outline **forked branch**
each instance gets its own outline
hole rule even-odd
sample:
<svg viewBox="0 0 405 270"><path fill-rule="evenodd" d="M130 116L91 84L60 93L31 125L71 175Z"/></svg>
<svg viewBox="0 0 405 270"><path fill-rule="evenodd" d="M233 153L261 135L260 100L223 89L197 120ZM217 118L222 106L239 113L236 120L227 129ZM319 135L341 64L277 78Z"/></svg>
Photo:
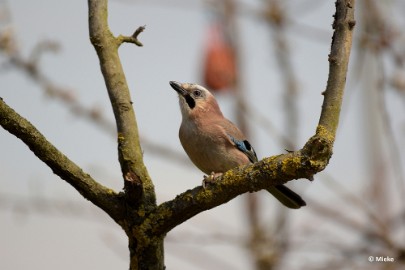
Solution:
<svg viewBox="0 0 405 270"><path fill-rule="evenodd" d="M124 181L125 194L129 203L133 205L139 204L142 200L154 203L155 199L154 187L148 173L143 161L143 155L140 143L137 123L129 90L118 52L118 47L127 39L123 37L116 38L111 32L108 25L108 0L88 0L89 16L89 29L90 39L98 55L101 69L115 117L117 128L118 150L119 160ZM134 33L133 37L134 41L143 30L142 26Z"/></svg>
<svg viewBox="0 0 405 270"><path fill-rule="evenodd" d="M174 199L158 206L149 219L149 223L153 223L153 233L164 235L179 224L199 213L225 203L244 192L253 192L279 184L283 184L294 179L305 178L312 180L313 175L323 170L327 165L331 157L337 128L345 85L352 40L352 31L355 24L354 15L354 0L337 0L335 17L333 25L334 31L329 59L329 73L327 85L324 95L324 99L319 124L316 130L316 134L310 138L301 150L286 154L266 158L257 163L244 167L235 168L225 173L222 177L218 179L216 184L205 189L198 187L181 194Z"/></svg>

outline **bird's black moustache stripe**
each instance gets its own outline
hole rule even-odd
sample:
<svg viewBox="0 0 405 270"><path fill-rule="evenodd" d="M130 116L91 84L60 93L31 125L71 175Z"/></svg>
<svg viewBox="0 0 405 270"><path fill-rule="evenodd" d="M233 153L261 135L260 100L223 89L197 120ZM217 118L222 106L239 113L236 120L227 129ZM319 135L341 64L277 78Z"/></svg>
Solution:
<svg viewBox="0 0 405 270"><path fill-rule="evenodd" d="M196 104L194 99L189 95L185 95L184 97L186 102L187 102L188 106L192 109L194 108Z"/></svg>

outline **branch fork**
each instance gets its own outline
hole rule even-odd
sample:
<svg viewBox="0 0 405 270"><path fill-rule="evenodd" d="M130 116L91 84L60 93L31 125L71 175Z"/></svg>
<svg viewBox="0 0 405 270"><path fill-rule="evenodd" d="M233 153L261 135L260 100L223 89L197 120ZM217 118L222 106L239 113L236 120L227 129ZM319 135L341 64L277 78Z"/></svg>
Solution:
<svg viewBox="0 0 405 270"><path fill-rule="evenodd" d="M144 31L146 26L145 25L137 28L134 33L130 36L126 36L120 35L117 37L117 41L120 46L123 43L131 43L136 45L140 47L144 46L143 45L138 39L139 34L143 32Z"/></svg>
<svg viewBox="0 0 405 270"><path fill-rule="evenodd" d="M354 0L337 0L333 34L329 65L329 74L320 119L315 135L311 137L301 150L264 159L251 165L230 170L218 178L214 185L201 186L188 190L169 201L157 205L153 183L144 164L138 129L129 90L118 53L119 46L125 42L143 46L138 37L145 27L139 27L132 36L113 36L109 29L107 21L107 0L88 0L90 39L97 53L116 121L118 146L118 156L124 181L124 194L118 194L97 182L57 149L30 123L13 110L0 98L0 125L19 138L45 163L59 176L73 186L79 193L109 214L125 231L128 236L130 253L130 269L164 269L163 252L163 238L170 230L197 214L227 202L244 192L253 192L300 178L312 179L314 174L323 170L331 158L344 90L352 39L352 32L354 25ZM124 104L125 110L121 109Z"/></svg>

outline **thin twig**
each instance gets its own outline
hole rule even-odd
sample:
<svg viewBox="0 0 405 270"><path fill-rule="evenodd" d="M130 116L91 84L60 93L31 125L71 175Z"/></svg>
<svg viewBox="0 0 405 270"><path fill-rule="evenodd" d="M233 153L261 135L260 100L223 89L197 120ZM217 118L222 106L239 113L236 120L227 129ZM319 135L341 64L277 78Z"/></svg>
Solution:
<svg viewBox="0 0 405 270"><path fill-rule="evenodd" d="M115 138L117 137L117 133L115 124L106 118L100 109L96 107L89 107L81 103L79 99L75 95L75 90L59 85L51 80L43 71L39 65L41 55L47 48L54 50L59 46L52 42L40 42L33 50L28 59L23 56L16 43L16 38L14 33L10 30L0 32L0 51L4 52L6 57L6 61L13 67L22 72L39 85L46 95L53 99L61 101L63 105L67 106L69 110L72 114L90 121L107 133ZM176 162L184 166L188 166L189 162L185 155L173 150L162 144L154 142L140 134L142 146L155 155L160 156L172 162ZM11 42L1 41L2 36Z"/></svg>
<svg viewBox="0 0 405 270"><path fill-rule="evenodd" d="M139 34L144 31L146 26L141 26L137 28L133 34L134 35L128 36L119 35L117 38L117 42L120 44L125 43L132 43L140 47L144 46L143 45L138 39Z"/></svg>

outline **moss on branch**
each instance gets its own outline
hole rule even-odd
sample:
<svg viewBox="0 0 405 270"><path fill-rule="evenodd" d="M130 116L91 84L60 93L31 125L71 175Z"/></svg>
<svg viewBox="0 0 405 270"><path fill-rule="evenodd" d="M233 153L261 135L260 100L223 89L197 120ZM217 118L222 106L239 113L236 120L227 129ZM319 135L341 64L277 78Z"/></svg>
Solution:
<svg viewBox="0 0 405 270"><path fill-rule="evenodd" d="M208 185L206 188L200 186L179 195L174 199L159 205L157 209L148 217L148 223L152 223L150 234L165 234L178 225L201 212L226 203L237 196L247 192L254 192L277 185L284 184L291 180L303 178L312 179L313 175L326 167L332 154L333 138L329 135L321 132L326 132L323 127L319 127L320 132L310 138L302 150L297 151L285 154L266 158L256 163L246 166L242 166L228 171L217 179L216 183Z"/></svg>
<svg viewBox="0 0 405 270"><path fill-rule="evenodd" d="M205 189L199 187L186 191L170 201L161 204L149 217L149 223L154 224L152 233L165 234L182 222L199 213L225 203L244 192L253 192L296 179L302 178L313 179L313 175L325 169L328 164L333 152L333 146L339 121L340 112L345 85L352 40L352 32L354 25L354 0L337 0L335 18L333 26L335 30L332 39L331 52L329 56L329 75L319 123L315 135L310 138L301 150L282 155L266 158L254 164L244 167L239 167L226 172L215 184Z"/></svg>
<svg viewBox="0 0 405 270"><path fill-rule="evenodd" d="M119 160L124 181L124 193L118 194L98 183L57 149L30 123L5 104L0 97L0 125L19 138L44 162L58 175L69 183L85 197L110 215L125 231L129 237L130 269L164 269L163 252L163 239L170 230L198 214L227 202L239 195L248 192L254 192L301 178L313 179L313 175L325 169L332 155L333 146L339 121L339 117L344 90L352 39L352 31L355 24L354 17L354 0L337 0L331 51L329 58L329 74L320 119L315 133L300 150L281 155L269 157L251 165L234 168L225 173L214 183L204 188L200 186L186 191L175 198L157 206L153 184L144 165L137 124L129 90L118 53L119 46L124 42L138 43L137 37L142 30L136 31L132 37L114 37L108 26L107 0L88 0L90 39L97 53L116 121Z"/></svg>

